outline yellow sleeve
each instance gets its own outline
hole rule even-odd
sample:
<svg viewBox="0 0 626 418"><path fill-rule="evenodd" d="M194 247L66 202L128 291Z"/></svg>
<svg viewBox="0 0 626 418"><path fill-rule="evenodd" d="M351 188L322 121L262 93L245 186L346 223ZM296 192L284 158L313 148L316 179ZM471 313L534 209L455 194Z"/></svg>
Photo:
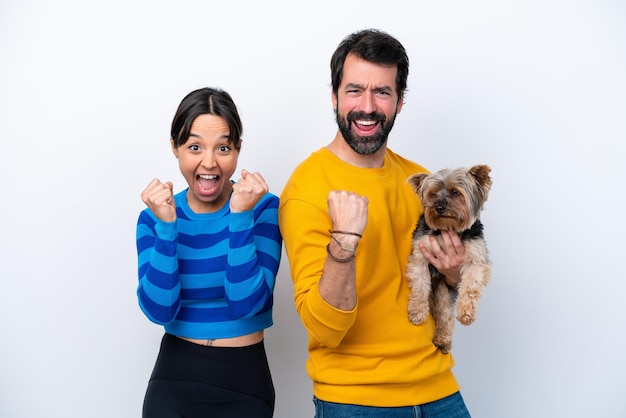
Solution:
<svg viewBox="0 0 626 418"><path fill-rule="evenodd" d="M302 201L295 198L286 197L281 203L279 214L279 222L290 266L291 275L294 285L294 296L296 309L303 324L311 336L322 346L335 347L339 344L354 322L356 318L357 307L349 311L340 310L327 303L321 296L318 286L326 259L326 246L330 240L330 233L331 223L325 207L319 202ZM328 205L324 199L323 204Z"/></svg>

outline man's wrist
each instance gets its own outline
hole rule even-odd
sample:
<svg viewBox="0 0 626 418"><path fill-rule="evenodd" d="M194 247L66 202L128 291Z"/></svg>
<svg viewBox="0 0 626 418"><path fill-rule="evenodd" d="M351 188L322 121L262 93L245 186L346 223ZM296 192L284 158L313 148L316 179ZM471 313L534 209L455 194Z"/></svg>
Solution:
<svg viewBox="0 0 626 418"><path fill-rule="evenodd" d="M355 241L353 238L354 243L345 242L350 240L349 239L343 238L341 241L334 236L334 234L331 234L331 237L340 248L345 251L350 252L355 252L358 244L358 237Z"/></svg>
<svg viewBox="0 0 626 418"><path fill-rule="evenodd" d="M462 277L460 277L456 279L451 279L447 276L444 276L444 281L447 286L452 289L457 289L462 280Z"/></svg>

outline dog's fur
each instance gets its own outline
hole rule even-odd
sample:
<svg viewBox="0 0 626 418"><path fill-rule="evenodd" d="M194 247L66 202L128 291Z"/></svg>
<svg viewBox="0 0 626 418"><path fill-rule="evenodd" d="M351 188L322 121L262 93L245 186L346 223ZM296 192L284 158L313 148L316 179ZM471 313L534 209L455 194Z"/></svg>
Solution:
<svg viewBox="0 0 626 418"><path fill-rule="evenodd" d="M492 184L489 174L492 170L486 165L477 165L467 168L444 169L431 174L418 173L409 177L408 181L418 195L422 203L424 210L413 233L412 250L407 267L407 274L411 291L408 304L409 320L414 324L419 325L426 319L430 309L436 324L433 342L442 352L447 353L451 350L454 325L454 306L456 297L457 318L462 325L470 325L476 319L477 305L483 290L490 280L491 268L483 235L483 226L479 218ZM419 247L419 242L430 250L429 236L436 235L440 246L444 248L441 237L441 230L450 230L458 233L465 247L465 260L461 269L461 281L457 290L448 288L444 276L431 265L423 255Z"/></svg>

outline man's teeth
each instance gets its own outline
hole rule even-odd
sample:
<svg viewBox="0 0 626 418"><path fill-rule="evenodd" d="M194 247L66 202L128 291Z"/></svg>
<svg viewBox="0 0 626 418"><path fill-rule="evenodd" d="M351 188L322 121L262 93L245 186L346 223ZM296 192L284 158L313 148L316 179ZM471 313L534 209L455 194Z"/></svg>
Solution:
<svg viewBox="0 0 626 418"><path fill-rule="evenodd" d="M373 125L377 123L376 121L368 120L359 120L354 122L357 123L355 124L370 126L368 125Z"/></svg>
<svg viewBox="0 0 626 418"><path fill-rule="evenodd" d="M203 179L208 180L216 179L219 176L215 175L199 175L199 177Z"/></svg>

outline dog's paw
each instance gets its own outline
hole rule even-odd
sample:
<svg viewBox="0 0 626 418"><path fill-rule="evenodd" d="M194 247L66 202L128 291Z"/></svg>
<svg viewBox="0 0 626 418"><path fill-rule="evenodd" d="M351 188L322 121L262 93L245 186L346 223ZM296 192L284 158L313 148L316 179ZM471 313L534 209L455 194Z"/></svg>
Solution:
<svg viewBox="0 0 626 418"><path fill-rule="evenodd" d="M468 297L465 295L459 297L457 301L457 320L463 325L469 325L474 322L476 318L477 308L477 297Z"/></svg>
<svg viewBox="0 0 626 418"><path fill-rule="evenodd" d="M430 311L428 300L423 298L418 298L416 295L412 294L409 298L407 309L408 309L408 317L411 323L415 325L419 325L423 323L426 319Z"/></svg>
<svg viewBox="0 0 626 418"><path fill-rule="evenodd" d="M423 323L426 319L428 315L428 310L420 309L418 310L409 310L409 315L408 315L410 322L414 324L415 325L419 325Z"/></svg>
<svg viewBox="0 0 626 418"><path fill-rule="evenodd" d="M461 312L457 315L457 319L462 325L466 325L466 326L471 324L475 321L476 317L475 312L471 312L467 311L469 312Z"/></svg>
<svg viewBox="0 0 626 418"><path fill-rule="evenodd" d="M449 353L451 351L452 343L451 339L446 337L442 337L442 336L436 334L433 339L433 344L445 354Z"/></svg>

